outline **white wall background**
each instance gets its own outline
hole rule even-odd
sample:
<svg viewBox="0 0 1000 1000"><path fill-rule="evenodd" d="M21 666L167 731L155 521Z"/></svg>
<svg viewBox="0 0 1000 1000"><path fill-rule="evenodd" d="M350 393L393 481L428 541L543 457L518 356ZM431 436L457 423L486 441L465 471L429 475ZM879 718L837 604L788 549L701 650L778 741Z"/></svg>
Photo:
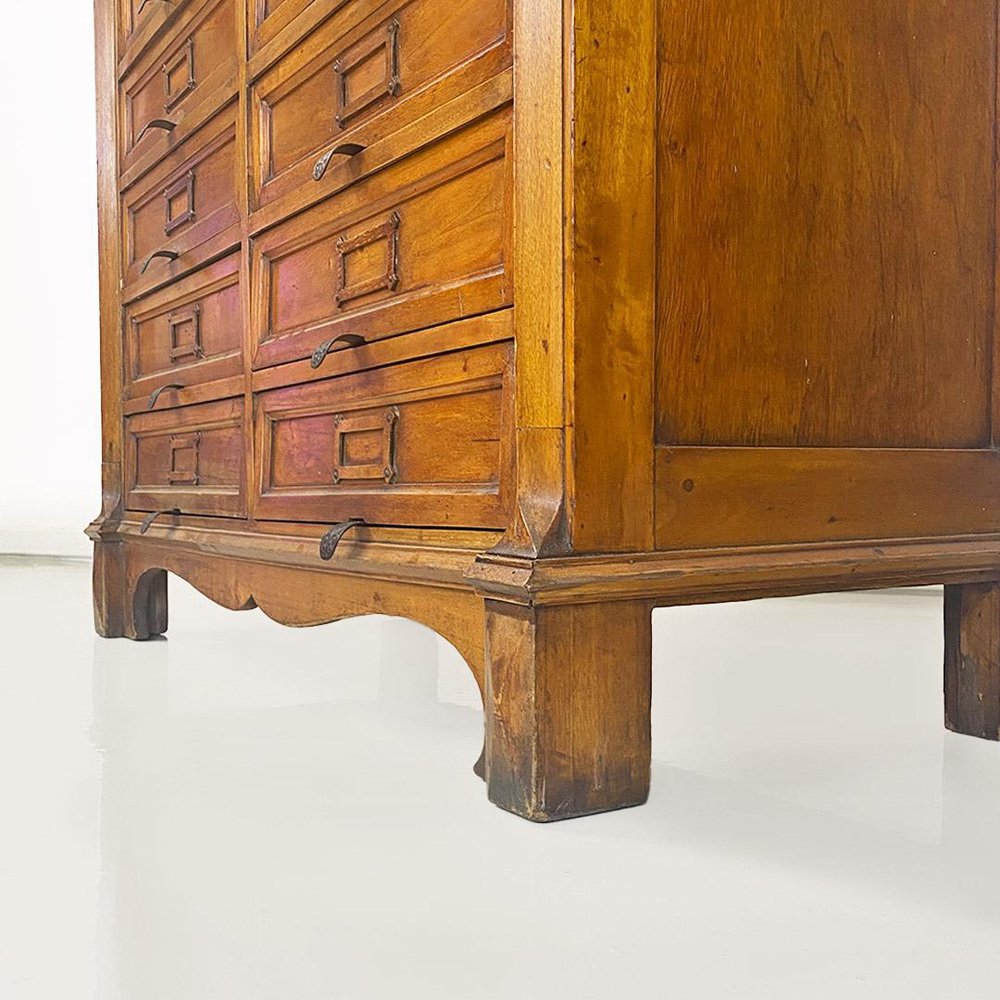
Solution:
<svg viewBox="0 0 1000 1000"><path fill-rule="evenodd" d="M5 54L0 63L0 92L6 95L0 155L0 477L0 553L88 554L90 545L81 531L100 509L99 360L93 33L91 4L77 0L60 0L44 18L44 53L37 47L40 9L34 2L4 5Z"/></svg>

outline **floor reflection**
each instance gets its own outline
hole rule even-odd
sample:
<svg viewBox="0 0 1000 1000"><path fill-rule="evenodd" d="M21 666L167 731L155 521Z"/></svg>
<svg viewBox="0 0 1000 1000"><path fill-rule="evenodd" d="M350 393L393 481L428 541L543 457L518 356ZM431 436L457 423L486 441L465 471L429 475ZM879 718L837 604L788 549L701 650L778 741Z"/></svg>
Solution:
<svg viewBox="0 0 1000 1000"><path fill-rule="evenodd" d="M182 635L141 647L94 641L94 739L103 759L101 925L107 958L101 997L330 997L330 982L339 982L342 996L365 996L369 960L353 962L352 938L368 920L376 937L390 932L398 907L381 908L398 888L415 879L418 855L434 860L455 800L466 799L475 810L486 809L482 784L470 774L481 745L481 711L472 674L444 685L455 700L439 700L441 661L454 673L467 670L442 639L414 623L383 618L300 633L277 632L280 641L222 642L206 651L204 637ZM411 812L418 818L401 841L398 818Z"/></svg>
<svg viewBox="0 0 1000 1000"><path fill-rule="evenodd" d="M85 825L63 830L59 847L28 824L0 829L9 869L0 903L0 965L20 987L11 997L95 995L102 1000L438 997L487 998L662 996L949 998L979 989L999 974L1000 747L943 733L940 718L940 596L930 593L814 599L659 612L656 620L653 795L646 808L546 827L530 826L491 807L471 769L481 747L482 717L473 676L452 648L420 625L370 618L302 632L282 629L257 614L233 616L175 583L171 638L141 645L93 640L79 605L86 576L0 575L15 661L33 668L0 672L0 728L31 773L57 775L76 760L74 802L100 802L93 866L96 907L86 904L85 879L48 884L43 874L84 835ZM36 786L15 780L6 796L12 816L38 816ZM31 611L44 597L66 628L44 630ZM70 927L87 948L98 942L92 971L71 946ZM40 966L30 945L47 942L63 963ZM46 903L49 918L36 927L23 916ZM79 692L92 667L91 699ZM71 736L76 717L90 742Z"/></svg>

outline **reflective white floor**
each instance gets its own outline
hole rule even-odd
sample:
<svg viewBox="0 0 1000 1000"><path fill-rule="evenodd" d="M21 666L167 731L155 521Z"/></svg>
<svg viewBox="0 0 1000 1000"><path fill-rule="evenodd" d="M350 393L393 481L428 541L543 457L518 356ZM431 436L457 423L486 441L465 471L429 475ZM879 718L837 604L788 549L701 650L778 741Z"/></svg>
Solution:
<svg viewBox="0 0 1000 1000"><path fill-rule="evenodd" d="M471 768L481 746L481 713L472 676L449 646L416 624L371 618L301 632L283 629L258 614L227 613L172 579L170 640L139 645L97 640L91 632L87 568L0 563L0 996L5 1000L305 1000L313 998L504 998L954 998L992 994L1000 977L1000 747L943 733L940 718L940 596L930 592L814 598L656 613L653 794L647 807L542 828L492 808Z"/></svg>

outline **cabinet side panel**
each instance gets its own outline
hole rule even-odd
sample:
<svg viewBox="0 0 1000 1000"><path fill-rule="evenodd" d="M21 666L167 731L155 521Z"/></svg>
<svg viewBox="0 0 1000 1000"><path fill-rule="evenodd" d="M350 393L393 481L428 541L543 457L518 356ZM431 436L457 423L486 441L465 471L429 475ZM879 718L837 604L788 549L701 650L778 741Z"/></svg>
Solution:
<svg viewBox="0 0 1000 1000"><path fill-rule="evenodd" d="M102 519L120 517L122 501L122 451L123 431L121 405L123 372L122 361L121 312L119 297L118 251L119 209L117 183L116 49L116 0L95 0L96 107L97 123L98 228L100 271L100 326L102 393Z"/></svg>
<svg viewBox="0 0 1000 1000"><path fill-rule="evenodd" d="M575 552L647 550L653 543L653 388L656 264L655 118L656 56L655 8L646 3L575 0L570 154L573 180L571 218L570 348L567 354L570 410L568 439L571 459L571 537Z"/></svg>
<svg viewBox="0 0 1000 1000"><path fill-rule="evenodd" d="M659 290L657 333L657 441L662 445L914 448L989 447L994 287L996 14L994 2L949 4L928 0L751 0L722 4L699 0L659 0L658 158Z"/></svg>

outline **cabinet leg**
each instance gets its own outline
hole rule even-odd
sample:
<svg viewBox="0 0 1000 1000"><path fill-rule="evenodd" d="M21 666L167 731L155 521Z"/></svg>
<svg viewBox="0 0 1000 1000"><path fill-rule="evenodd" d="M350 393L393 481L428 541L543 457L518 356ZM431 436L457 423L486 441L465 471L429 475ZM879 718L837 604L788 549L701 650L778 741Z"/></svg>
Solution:
<svg viewBox="0 0 1000 1000"><path fill-rule="evenodd" d="M96 633L105 638L125 638L144 640L164 633L167 628L167 574L164 570L153 569L140 572L130 565L125 546L120 542L99 541L95 543L93 570L93 596Z"/></svg>
<svg viewBox="0 0 1000 1000"><path fill-rule="evenodd" d="M551 821L639 805L648 798L650 769L651 608L645 601L531 608L488 600L486 630L486 777L490 801L532 821Z"/></svg>
<svg viewBox="0 0 1000 1000"><path fill-rule="evenodd" d="M947 728L955 732L992 740L1000 740L1000 584L988 583L949 586L945 588L945 719Z"/></svg>

